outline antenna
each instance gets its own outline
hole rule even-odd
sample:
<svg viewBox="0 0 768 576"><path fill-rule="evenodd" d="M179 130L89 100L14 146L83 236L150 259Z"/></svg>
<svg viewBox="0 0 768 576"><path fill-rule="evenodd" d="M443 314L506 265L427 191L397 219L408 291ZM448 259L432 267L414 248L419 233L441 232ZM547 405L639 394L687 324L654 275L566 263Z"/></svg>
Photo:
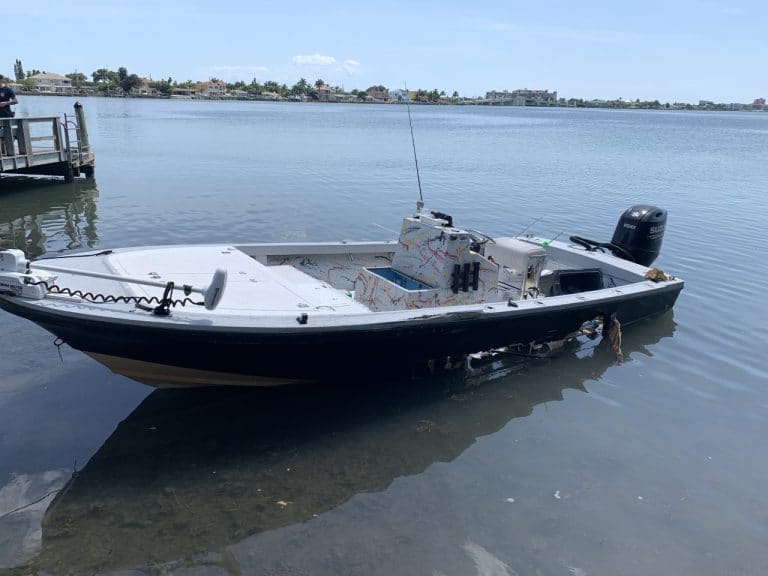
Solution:
<svg viewBox="0 0 768 576"><path fill-rule="evenodd" d="M521 235L528 230L537 223L542 220L543 217L539 217L535 219L527 226L520 232L516 235L518 236L522 236Z"/></svg>
<svg viewBox="0 0 768 576"><path fill-rule="evenodd" d="M405 95L407 107L410 130L415 164L416 169L419 193L419 202L417 206L419 210L424 206L420 176L418 162L416 151L410 108L408 91L406 82L404 83L406 95Z"/></svg>

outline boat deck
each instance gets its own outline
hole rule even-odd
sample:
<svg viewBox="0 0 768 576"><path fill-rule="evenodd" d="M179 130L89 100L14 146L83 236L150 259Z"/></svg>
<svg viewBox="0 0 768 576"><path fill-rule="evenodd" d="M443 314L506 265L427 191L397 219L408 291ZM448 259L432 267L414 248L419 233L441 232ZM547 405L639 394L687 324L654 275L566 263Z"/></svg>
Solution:
<svg viewBox="0 0 768 576"><path fill-rule="evenodd" d="M197 287L203 287L210 283L213 274L218 267L228 269L228 279L223 298L213 314L239 314L273 312L277 313L292 312L369 312L368 308L353 299L351 295L305 273L290 265L266 266L233 246L181 246L131 251L122 251L108 256L107 260L111 268L118 274L163 282L174 281L177 285L186 284ZM162 289L133 284L130 289L136 295L149 296L161 296ZM187 311L203 310L194 307L186 307Z"/></svg>
<svg viewBox="0 0 768 576"><path fill-rule="evenodd" d="M215 310L207 310L201 306L175 307L178 320L207 323L227 321L239 325L257 318L269 324L272 318L291 323L303 313L324 316L329 325L368 318L373 311L366 302L355 299L356 279L363 268L391 263L391 245L379 243L361 244L331 243L294 245L198 245L128 248L89 257L66 257L53 259L50 265L155 282L162 285L173 281L178 288L186 284L201 290L210 284L217 269L227 270L228 276L222 299ZM647 289L642 266L617 259L611 255L591 252L559 243L548 246L547 269L533 295L537 308L546 305L567 305L573 301L585 301L585 295L568 290L561 296L554 298L547 286L553 282L552 270L582 272L585 277L598 268L602 274L605 289L612 289L619 293L629 293L631 286ZM70 293L78 290L89 294L161 299L164 288L60 272L55 283ZM527 308L531 298L521 298L520 285L499 279L498 299L481 303L485 312L496 309L488 304L500 303L506 311L508 299L519 302L520 309ZM97 299L95 311L107 308L119 313L136 311L134 302L99 304ZM411 313L406 310L387 309L381 321L391 320L400 313ZM65 295L52 294L48 297L61 302L77 303L82 301ZM173 293L173 300L184 299L183 291L178 290ZM191 293L191 301L202 301L200 293ZM600 290L596 283L585 290Z"/></svg>

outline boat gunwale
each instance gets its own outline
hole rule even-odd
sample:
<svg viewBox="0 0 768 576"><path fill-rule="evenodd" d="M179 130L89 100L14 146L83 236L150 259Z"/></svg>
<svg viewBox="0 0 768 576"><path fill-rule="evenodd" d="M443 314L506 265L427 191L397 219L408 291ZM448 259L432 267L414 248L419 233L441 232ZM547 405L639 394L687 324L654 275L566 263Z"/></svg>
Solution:
<svg viewBox="0 0 768 576"><path fill-rule="evenodd" d="M319 312L311 317L327 320L356 319L361 321L343 323L299 324L296 319L296 312L250 317L250 325L211 323L209 319L171 316L159 317L148 312L146 316L134 316L135 307L129 310L108 309L113 315L106 317L99 314L83 314L82 307L94 312L105 305L61 300L51 307L50 300L31 300L0 294L0 308L35 321L66 320L101 326L115 325L130 326L163 331L179 331L192 333L281 334L353 331L386 331L416 324L442 325L446 323L467 322L501 321L515 317L524 318L548 312L557 312L619 304L666 292L680 292L685 287L682 279L674 279L658 283L647 280L617 288L611 287L600 290L535 299L516 301L511 305L505 301L457 306L333 315ZM261 318L288 319L287 325L266 325L252 322ZM217 318L242 319L244 315L225 315ZM78 311L67 310L58 306L73 307Z"/></svg>

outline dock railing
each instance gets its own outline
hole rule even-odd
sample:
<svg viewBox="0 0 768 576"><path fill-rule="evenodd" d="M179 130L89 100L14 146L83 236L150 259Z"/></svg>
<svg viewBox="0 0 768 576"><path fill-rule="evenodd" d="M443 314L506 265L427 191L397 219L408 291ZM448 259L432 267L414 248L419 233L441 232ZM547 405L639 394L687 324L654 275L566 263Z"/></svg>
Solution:
<svg viewBox="0 0 768 576"><path fill-rule="evenodd" d="M75 104L75 116L64 115L63 122L59 117L51 116L11 118L0 118L0 173L34 174L64 176L69 182L75 175L84 174L91 177L94 169L94 158L91 152L81 105Z"/></svg>

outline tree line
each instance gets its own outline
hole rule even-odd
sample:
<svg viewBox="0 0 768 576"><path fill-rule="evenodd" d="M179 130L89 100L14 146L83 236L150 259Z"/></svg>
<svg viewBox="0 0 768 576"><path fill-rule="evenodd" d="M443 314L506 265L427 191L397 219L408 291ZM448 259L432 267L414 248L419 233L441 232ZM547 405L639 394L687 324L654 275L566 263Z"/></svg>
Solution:
<svg viewBox="0 0 768 576"><path fill-rule="evenodd" d="M255 78L249 83L242 81L226 83L217 78L211 78L209 82L223 84L228 92L241 91L253 96L269 93L274 93L283 98L300 97L307 99L319 99L319 90L327 84L321 77L313 83L308 82L305 78L301 78L291 86L271 80L260 83ZM126 67L119 67L116 71L105 68L98 69L91 73L91 81L84 73L76 71L64 75L71 80L73 88L78 89L87 87L94 88L99 92L109 94L121 91L126 95L144 82L137 74L129 73ZM179 82L168 76L168 79L149 80L148 87L169 98L174 89L191 89L198 83L188 80ZM14 73L17 83L21 84L24 90L34 90L35 84L30 78L42 72L34 69L25 72L21 60L17 59L14 65ZM431 91L417 90L414 94L414 100L424 102L437 102L446 96L446 92L435 89ZM346 93L365 101L371 94L379 94L388 92L384 85L373 85L364 90L353 89ZM340 86L329 86L334 93L345 93ZM457 99L460 95L454 90L452 98Z"/></svg>

